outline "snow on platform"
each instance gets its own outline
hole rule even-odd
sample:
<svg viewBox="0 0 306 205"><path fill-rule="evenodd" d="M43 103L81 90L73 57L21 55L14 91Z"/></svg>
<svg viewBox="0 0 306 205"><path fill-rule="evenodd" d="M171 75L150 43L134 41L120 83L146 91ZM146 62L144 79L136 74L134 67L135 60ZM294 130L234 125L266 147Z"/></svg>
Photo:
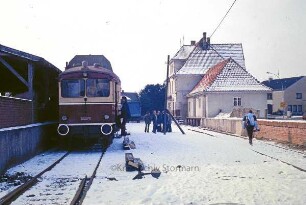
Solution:
<svg viewBox="0 0 306 205"><path fill-rule="evenodd" d="M173 126L175 132L166 134L160 133L144 133L144 123L130 123L126 125L131 134L129 139L135 142L137 149L133 150L122 150L122 139L115 139L103 158L92 186L83 204L187 204L205 204L226 203L249 204L306 204L306 173L279 161L259 154L254 151L262 152L268 155L306 169L306 162L305 153L292 150L286 150L275 146L270 142L255 140L254 146L250 146L246 139L210 132L213 136L189 131L184 126L185 136ZM149 172L155 168L159 168L162 173L158 180L147 174L143 179L132 180L137 172L125 172L125 156L127 152L132 152L134 156L141 158L145 166L145 172Z"/></svg>

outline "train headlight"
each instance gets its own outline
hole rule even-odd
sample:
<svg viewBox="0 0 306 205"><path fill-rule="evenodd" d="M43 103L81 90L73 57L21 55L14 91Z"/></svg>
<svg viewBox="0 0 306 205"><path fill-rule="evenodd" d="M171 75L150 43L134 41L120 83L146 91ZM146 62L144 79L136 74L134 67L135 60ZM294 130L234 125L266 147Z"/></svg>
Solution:
<svg viewBox="0 0 306 205"><path fill-rule="evenodd" d="M69 132L69 127L68 126L64 124L60 124L57 129L58 133L62 136L64 136L68 134Z"/></svg>
<svg viewBox="0 0 306 205"><path fill-rule="evenodd" d="M105 124L101 126L101 133L106 136L112 133L113 129L111 125L107 124Z"/></svg>
<svg viewBox="0 0 306 205"><path fill-rule="evenodd" d="M104 119L107 119L105 120L109 119L109 115L104 115Z"/></svg>
<svg viewBox="0 0 306 205"><path fill-rule="evenodd" d="M64 116L61 117L62 120L65 121L69 118L68 117L64 115Z"/></svg>

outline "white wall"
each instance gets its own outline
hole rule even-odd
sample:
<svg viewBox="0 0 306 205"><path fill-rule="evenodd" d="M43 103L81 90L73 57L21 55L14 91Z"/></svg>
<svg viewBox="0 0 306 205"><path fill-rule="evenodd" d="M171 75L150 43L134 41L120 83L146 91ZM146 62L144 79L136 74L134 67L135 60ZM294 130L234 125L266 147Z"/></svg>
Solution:
<svg viewBox="0 0 306 205"><path fill-rule="evenodd" d="M176 90L176 101L175 99L176 104L176 108L180 110L182 119L184 119L186 118L188 114L187 109L188 108L187 99L186 95L190 93L190 92L197 84L202 78L202 75L194 75L188 74L190 75L177 75L176 80L175 86Z"/></svg>
<svg viewBox="0 0 306 205"><path fill-rule="evenodd" d="M284 91L273 91L272 98L273 96L273 112L275 112L279 110L283 110L284 109L280 107L280 103L284 101Z"/></svg>
<svg viewBox="0 0 306 205"><path fill-rule="evenodd" d="M234 97L240 97L241 99L241 107L250 108L252 108L256 110L260 110L260 117L263 118L265 117L265 111L267 107L267 93L265 92L248 92L250 93L242 92L232 92L228 93L208 93L206 94L207 98L207 117L214 117L219 114L220 110L225 113L229 113L233 110L234 106Z"/></svg>

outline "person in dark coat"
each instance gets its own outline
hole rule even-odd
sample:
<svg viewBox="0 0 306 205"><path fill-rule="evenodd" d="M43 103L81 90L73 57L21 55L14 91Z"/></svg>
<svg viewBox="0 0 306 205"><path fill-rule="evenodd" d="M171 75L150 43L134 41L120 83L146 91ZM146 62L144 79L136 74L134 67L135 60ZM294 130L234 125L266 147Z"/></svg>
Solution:
<svg viewBox="0 0 306 205"><path fill-rule="evenodd" d="M247 130L247 132L249 139L249 144L252 145L252 140L253 136L254 128L257 130L259 130L258 128L257 119L255 115L253 113L251 109L243 118L243 128Z"/></svg>
<svg viewBox="0 0 306 205"><path fill-rule="evenodd" d="M156 133L157 129L157 114L155 110L154 109L151 117L151 119L153 123L153 128L152 132L155 133Z"/></svg>
<svg viewBox="0 0 306 205"><path fill-rule="evenodd" d="M169 113L165 113L167 114L167 132L172 132L172 128L171 123L172 125L172 120L170 114Z"/></svg>
<svg viewBox="0 0 306 205"><path fill-rule="evenodd" d="M145 127L145 132L149 132L149 128L151 123L151 116L149 111L147 111L145 117L144 115Z"/></svg>
<svg viewBox="0 0 306 205"><path fill-rule="evenodd" d="M127 100L125 96L123 96L121 100L121 116L120 114L121 122L121 136L126 136L127 132L126 131L126 125L127 121L130 117L130 112L129 107L127 103Z"/></svg>
<svg viewBox="0 0 306 205"><path fill-rule="evenodd" d="M163 117L160 111L158 109L157 114L157 132L161 132L162 130L162 126L161 126L163 122Z"/></svg>
<svg viewBox="0 0 306 205"><path fill-rule="evenodd" d="M168 132L168 117L169 117L167 112L168 111L164 110L162 112L162 131L165 135L166 132Z"/></svg>

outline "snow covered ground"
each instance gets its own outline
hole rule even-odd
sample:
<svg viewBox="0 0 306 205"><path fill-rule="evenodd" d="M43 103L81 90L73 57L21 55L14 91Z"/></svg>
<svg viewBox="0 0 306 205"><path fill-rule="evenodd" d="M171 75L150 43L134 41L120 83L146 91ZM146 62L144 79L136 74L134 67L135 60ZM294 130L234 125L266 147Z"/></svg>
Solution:
<svg viewBox="0 0 306 205"><path fill-rule="evenodd" d="M102 152L73 152L65 158L56 166L51 170L45 173L40 180L40 182L25 193L12 203L17 205L22 204L40 205L49 204L69 204L73 198L79 186L80 182L86 175L90 177L92 174Z"/></svg>
<svg viewBox="0 0 306 205"><path fill-rule="evenodd" d="M37 184L13 202L11 203L16 205L23 204L39 205L52 204L69 204L73 198L79 186L80 182L87 174L89 178L92 174L101 154L101 151L89 152L78 151L70 154L51 170L42 175ZM18 173L22 173L26 176L35 176L53 163L67 152L58 151L56 152L48 152L38 155L26 162L10 169L7 171L6 175L10 176ZM2 197L17 187L4 183L0 183L0 197Z"/></svg>
<svg viewBox="0 0 306 205"><path fill-rule="evenodd" d="M56 151L58 152L51 151L47 151L49 152L42 153L25 162L10 169L6 172L7 177L8 176L12 176L23 175L20 178L28 176L32 177L36 175L48 167L57 160L63 156L66 152L64 151ZM19 180L18 179L13 181L13 183L15 184L5 183L0 183L0 198L7 194L14 189L18 187L18 186L14 186L14 184L16 185L16 183L19 184Z"/></svg>
<svg viewBox="0 0 306 205"><path fill-rule="evenodd" d="M272 142L254 140L254 146L250 146L246 139L195 128L184 126L185 136L173 125L173 132L165 135L161 133L144 133L144 123L130 123L126 126L132 134L128 137L136 143L136 149L130 150L122 150L122 139L115 139L105 154L97 171L97 175L84 201L86 205L100 204L206 204L306 204L306 151L292 150ZM75 152L70 155L50 171L44 174L37 185L28 191L20 198L12 204L69 204L82 178L91 174L98 160L100 152L92 153ZM47 152L11 169L6 173L11 174L22 172L32 176L41 171L62 156L65 152ZM149 172L158 167L162 175L157 179L148 174L142 179L133 180L137 172L125 172L125 154L129 152L133 153L134 157L141 158L145 165L145 172ZM4 196L13 187L7 188L0 184L0 197ZM210 135L193 132L187 129L197 129ZM294 165L294 166L283 163L284 162ZM301 171L293 166L301 168ZM269 155L264 156L258 153Z"/></svg>
<svg viewBox="0 0 306 205"><path fill-rule="evenodd" d="M88 205L97 204L220 204L224 203L247 204L306 204L306 173L292 166L275 159L256 153L256 151L284 161L306 170L306 152L300 151L283 149L270 142L255 140L254 146L249 146L247 139L206 131L214 136L193 132L184 127L185 135L181 134L179 130L174 127L174 133L161 134L144 133L144 124L130 123L127 127L131 133L130 138L136 145L136 150L122 150L122 139L116 139L106 153L97 172L97 176L83 203ZM146 167L145 172L149 172L154 168L159 168L162 173L158 180L147 174L143 179L132 180L137 172L125 172L125 156L126 152L132 152L135 157L140 157ZM113 177L117 180L108 180Z"/></svg>

